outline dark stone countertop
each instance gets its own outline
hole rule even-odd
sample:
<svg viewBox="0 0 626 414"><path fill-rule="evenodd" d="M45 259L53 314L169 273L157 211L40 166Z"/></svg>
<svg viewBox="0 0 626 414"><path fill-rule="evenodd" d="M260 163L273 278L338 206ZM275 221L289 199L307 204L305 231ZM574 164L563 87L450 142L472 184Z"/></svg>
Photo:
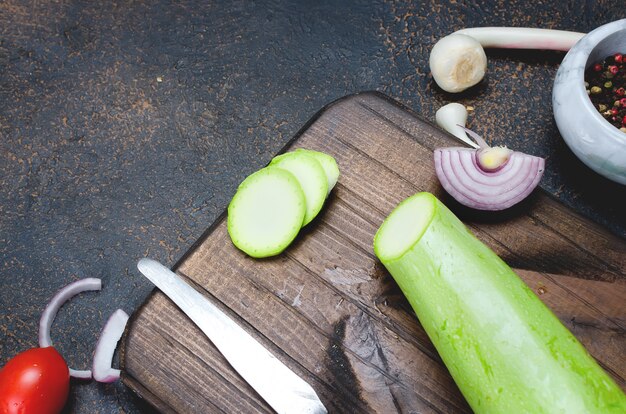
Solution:
<svg viewBox="0 0 626 414"><path fill-rule="evenodd" d="M9 0L0 4L0 366L16 353L37 345L38 320L44 305L59 288L79 278L102 277L103 291L82 294L62 309L52 330L56 346L74 367L87 365L99 332L109 315L118 307L132 313L152 288L134 268L139 257L150 256L172 266L226 206L238 183L249 173L264 165L318 109L339 97L364 90L378 90L396 99L431 121L440 105L456 100L475 107L468 124L490 140L547 158L547 168L542 185L549 193L622 236L626 236L626 189L594 174L573 156L560 137L552 117L550 101L551 85L563 52L489 51L490 70L485 82L460 96L445 94L433 84L428 67L429 50L438 38L462 27L494 25L546 27L585 32L624 15L620 1L531 3L527 1L439 2L341 1L97 2L67 0L48 2ZM73 382L67 412L88 413L136 413L150 410L121 385Z"/></svg>

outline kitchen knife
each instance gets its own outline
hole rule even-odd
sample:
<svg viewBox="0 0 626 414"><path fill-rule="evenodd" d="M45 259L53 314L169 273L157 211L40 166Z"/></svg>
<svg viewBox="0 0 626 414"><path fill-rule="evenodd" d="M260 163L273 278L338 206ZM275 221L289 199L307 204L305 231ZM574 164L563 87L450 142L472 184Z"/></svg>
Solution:
<svg viewBox="0 0 626 414"><path fill-rule="evenodd" d="M312 387L279 360L242 328L206 298L173 272L158 262L150 259L141 259L138 263L138 269L182 310L203 332L213 343L233 367L277 413L296 413L325 414L327 411Z"/></svg>

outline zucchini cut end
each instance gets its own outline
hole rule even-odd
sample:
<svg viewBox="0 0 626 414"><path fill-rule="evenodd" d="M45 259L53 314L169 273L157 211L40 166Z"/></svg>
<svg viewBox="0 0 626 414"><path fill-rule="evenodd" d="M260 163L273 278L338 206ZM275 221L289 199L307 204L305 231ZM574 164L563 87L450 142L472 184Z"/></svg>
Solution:
<svg viewBox="0 0 626 414"><path fill-rule="evenodd" d="M437 208L437 199L431 193L425 192L420 192L406 199L399 204L384 221L374 237L374 250L377 257L384 263L400 258L418 242L428 227L433 218Z"/></svg>

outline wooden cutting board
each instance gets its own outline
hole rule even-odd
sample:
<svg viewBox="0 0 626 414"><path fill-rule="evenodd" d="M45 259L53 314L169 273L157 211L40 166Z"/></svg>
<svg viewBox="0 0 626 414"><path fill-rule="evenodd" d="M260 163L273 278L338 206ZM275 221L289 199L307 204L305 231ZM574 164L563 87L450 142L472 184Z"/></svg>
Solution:
<svg viewBox="0 0 626 414"><path fill-rule="evenodd" d="M177 265L175 271L192 281L201 292L216 303L278 357L314 387L330 413L401 412L471 412L397 285L373 255L372 240L376 229L399 201L419 191L431 191L449 205L468 225L477 236L507 261L610 373L621 387L626 389L626 243L538 191L517 208L502 214L478 214L462 209L446 196L435 178L432 153L434 147L457 145L448 135L381 94L368 93L347 97L330 105L312 119L286 149L303 147L327 152L336 158L342 174L322 213L299 236L284 254L267 260L252 260L231 245L223 215ZM273 411L233 370L203 334L165 296L155 291L134 315L125 337L122 353L123 381L162 412L209 413L252 413Z"/></svg>

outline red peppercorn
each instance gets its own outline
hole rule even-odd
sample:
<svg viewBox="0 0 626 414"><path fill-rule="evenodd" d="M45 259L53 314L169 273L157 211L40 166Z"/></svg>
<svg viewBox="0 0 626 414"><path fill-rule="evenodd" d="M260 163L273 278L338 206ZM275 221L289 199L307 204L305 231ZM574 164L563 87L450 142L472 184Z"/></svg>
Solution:
<svg viewBox="0 0 626 414"><path fill-rule="evenodd" d="M612 108L610 111L612 115L616 115L618 114L618 110L616 108Z"/></svg>
<svg viewBox="0 0 626 414"><path fill-rule="evenodd" d="M622 120L622 124L625 125L626 125L626 116L624 116Z"/></svg>
<svg viewBox="0 0 626 414"><path fill-rule="evenodd" d="M602 65L598 63L594 65L594 71L598 72L602 70Z"/></svg>
<svg viewBox="0 0 626 414"><path fill-rule="evenodd" d="M614 55L614 59L616 63L621 63L623 60L623 55L618 53Z"/></svg>
<svg viewBox="0 0 626 414"><path fill-rule="evenodd" d="M618 72L618 67L614 65L610 65L608 68L611 73L613 74L617 74Z"/></svg>
<svg viewBox="0 0 626 414"><path fill-rule="evenodd" d="M625 94L626 90L622 87L619 88L615 91L616 95L621 96L623 96Z"/></svg>
<svg viewBox="0 0 626 414"><path fill-rule="evenodd" d="M624 107L626 107L626 98L622 98L621 100L620 98L620 102L619 100L621 106Z"/></svg>

